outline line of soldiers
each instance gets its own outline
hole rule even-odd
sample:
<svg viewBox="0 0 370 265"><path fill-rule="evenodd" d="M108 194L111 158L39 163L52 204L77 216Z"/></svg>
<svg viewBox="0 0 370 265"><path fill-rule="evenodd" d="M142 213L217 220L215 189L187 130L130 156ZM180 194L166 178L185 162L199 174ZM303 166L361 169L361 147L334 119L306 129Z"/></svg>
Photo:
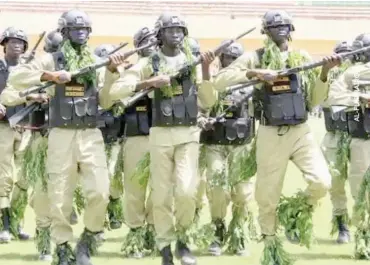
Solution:
<svg viewBox="0 0 370 265"><path fill-rule="evenodd" d="M49 33L45 40L46 55L29 60L20 57L28 50L28 40L23 31L10 28L5 31L0 42L4 47L5 58L1 62L2 92L0 98L1 128L6 135L0 143L5 149L1 160L0 188L2 225L0 241L10 242L10 234L21 239L29 238L21 229L29 186L33 189L31 204L35 212L37 245L41 260L53 260L53 264L66 265L74 264L87 265L104 239L105 223L111 229L118 229L125 223L130 229L122 246L129 256L141 259L147 251L159 250L163 265L174 265L171 243L176 240L175 255L183 265L195 265L196 259L188 246L199 230L192 234L192 227L199 217L205 193L208 198L212 218L211 241L207 243L208 253L221 256L224 246L232 254L247 255L248 234L244 232L244 224L253 222L249 206L254 192L259 208L259 225L265 246L261 264L287 265L292 262L276 234L278 225L283 225L289 241L309 247L312 241L312 214L317 203L330 190L334 208L334 232L339 231L338 243L349 242L348 221L344 187L347 164L351 162L350 181L352 194L356 201L356 254L358 258L368 258L366 204L368 156L365 150L368 135L367 108L370 98L365 91L370 81L366 79L368 55L364 54L342 61L340 53L370 45L370 35L362 34L356 40L356 45L339 45L333 55L323 59L323 66L282 77L279 70L293 68L312 61L307 52L290 48L291 33L295 30L291 17L285 11L273 10L263 16L261 33L267 36L262 48L246 54L239 43L232 44L218 54L211 51L201 53L199 44L190 37L185 21L178 14L164 13L159 17L153 30L144 26L134 37L134 46L138 48L150 44L154 45L139 52L139 59L135 65L127 64L127 54L110 53L115 47L107 45L100 46L92 53L87 44L92 29L90 18L81 10L72 10L62 14L56 31ZM290 160L300 169L308 185L306 190L290 198L280 197L287 165ZM324 111L327 131L322 149L316 144L307 122L308 111L322 103L327 104ZM84 207L84 229L73 252L70 242L73 238L72 224L77 222L73 202ZM23 125L10 128L8 118L34 102L40 103ZM19 92L49 81L55 85L35 94L20 97ZM108 59L108 66L75 76L71 73ZM233 91L230 86L258 79L260 84ZM226 229L225 216L231 200L233 205L232 220ZM13 185L14 160L20 157L24 163L15 162L16 166L23 165ZM213 76L210 67L217 55L221 70ZM56 244L55 255L51 256L50 236ZM151 90L128 106L136 94ZM201 65L193 64L201 57Z"/></svg>

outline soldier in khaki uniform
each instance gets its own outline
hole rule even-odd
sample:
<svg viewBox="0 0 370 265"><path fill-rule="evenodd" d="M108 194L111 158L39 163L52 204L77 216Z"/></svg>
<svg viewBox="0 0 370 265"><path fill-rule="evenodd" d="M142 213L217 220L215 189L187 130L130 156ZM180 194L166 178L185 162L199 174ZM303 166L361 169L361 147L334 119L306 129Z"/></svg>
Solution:
<svg viewBox="0 0 370 265"><path fill-rule="evenodd" d="M338 156L338 153L346 154L346 144L343 146L337 146L340 144L349 141L348 132L348 127L346 113L344 110L333 114L327 101L322 104L324 113L325 125L327 132L324 137L321 148L327 161L332 178L332 186L330 190L330 195L333 207L333 232L338 231L337 243L348 243L350 239L350 233L348 227L348 221L349 219L347 205L347 199L345 190L345 186L348 170L348 155L343 162ZM334 68L329 72L329 85L346 70L346 69L353 64L351 59L347 59L342 65ZM352 44L347 41L339 42L334 49L334 53L340 53L352 51Z"/></svg>
<svg viewBox="0 0 370 265"><path fill-rule="evenodd" d="M242 151L246 149L251 150L250 146L246 146L254 138L254 119L248 114L248 100L241 102L228 112L224 120L216 121L217 115L221 115L223 111L242 99L244 94L237 91L228 96L220 92L218 101L212 109L210 115L207 121L211 128L207 127L201 133L200 143L205 144L206 168L206 173L208 181L207 190L207 195L209 202L212 221L216 228L215 235L216 241L211 244L208 251L212 255L218 256L222 254L222 247L225 242L227 230L225 225L225 221L228 205L233 201L233 215L240 213L239 217L233 216L233 218L241 218L243 226L248 216L248 205L253 196L254 185L252 180L248 181L241 181L231 188L229 182L242 177L252 177L256 173L251 171L250 176L232 176L236 172L230 172L230 165L242 156ZM233 43L223 51L219 56L220 60L221 69L228 66L244 53L244 47L239 43ZM247 238L244 238L244 233L239 237L235 246L229 246L229 249L235 254L243 256L248 254L246 248ZM227 231L231 236L233 231ZM229 227L229 229L235 229L235 227Z"/></svg>
<svg viewBox="0 0 370 265"><path fill-rule="evenodd" d="M19 66L9 77L9 84L18 90L23 90L31 86L40 85L45 81L51 81L58 84L46 91L51 96L49 107L49 120L50 132L48 137L47 170L49 176L48 187L52 222L51 231L52 237L57 245L54 263L60 265L76 264L81 265L90 265L90 256L96 251L97 241L97 236L103 229L109 194L109 180L103 140L101 133L97 126L98 98L98 88L111 85L115 75L117 65L123 63L124 57L116 55L111 56L111 64L107 67L83 75L77 78L71 78L71 72L96 63L94 56L86 44L91 30L91 22L87 14L79 10L71 10L63 14L59 21L59 26L64 40L59 52L37 58L29 64ZM73 239L73 232L69 222L69 218L72 211L73 194L78 180L76 173L80 174L85 199L86 199L84 220L85 228L77 244L75 254L69 244ZM99 94L99 100L104 102L103 95Z"/></svg>
<svg viewBox="0 0 370 265"><path fill-rule="evenodd" d="M151 95L152 101L152 125L149 136L151 184L154 221L156 233L157 245L161 253L163 265L174 265L171 247L171 242L176 239L176 233L173 224L174 213L177 220L177 229L176 256L181 259L182 265L192 265L197 262L187 245L185 233L193 221L195 210L195 197L199 181L198 176L199 130L196 126L198 113L198 98L203 107L210 107L214 104L216 97L211 83L207 81L196 80L196 74L188 72L171 84L169 76L193 60L190 49L186 43L187 29L185 22L177 14L165 13L160 16L156 23L157 37L160 42L160 50L147 58L142 58L138 63L128 70L124 74L111 88L109 92L112 100L118 100L131 96L134 92L151 87L157 87ZM214 58L209 52L201 56L207 62L203 64L203 77L209 74L209 64ZM181 52L181 44L185 37L185 52ZM173 210L173 194L175 194L175 214ZM197 96L194 81L199 88Z"/></svg>
<svg viewBox="0 0 370 265"><path fill-rule="evenodd" d="M266 250L275 251L277 245L271 242L276 242L276 212L280 197L287 165L290 160L301 170L308 185L306 192L309 198L307 203L314 206L318 200L325 196L331 185L331 178L323 155L318 145L316 144L307 122L307 110L321 103L326 97L328 88L326 83L328 70L340 62L331 57L327 59L328 63L323 66L319 77L316 82L312 80L310 84L303 86L294 81L294 75L287 80L276 81L278 77L277 70L288 67L294 67L311 60L307 53L294 51L289 48L290 33L295 30L290 15L284 11L274 10L266 12L262 20L262 33L267 35L264 48L241 56L228 67L220 71L216 76L214 82L216 90L224 90L226 87L256 78L270 83L257 87L254 97L255 105L255 117L260 120L257 135L257 174L255 195L259 208L259 222L264 239ZM273 259L277 259L276 254L271 253ZM263 259L261 263L268 262Z"/></svg>
<svg viewBox="0 0 370 265"><path fill-rule="evenodd" d="M364 64L354 65L350 67L331 84L327 103L333 107L344 107L346 112L348 125L348 132L351 137L350 148L349 174L348 179L352 196L356 201L355 209L359 202L357 201L365 178L370 164L370 142L369 137L370 129L369 110L370 98L369 94L370 78L370 54L367 52L362 55ZM355 239L355 257L359 259L365 259L369 252L370 245L366 240L368 231L368 227L363 224L368 222L360 219L356 212L354 212L353 224L358 228ZM365 47L370 45L370 34L361 34L355 40L353 44L354 49ZM362 198L365 202L367 198ZM367 187L366 192L369 192ZM360 231L365 228L365 231Z"/></svg>
<svg viewBox="0 0 370 265"><path fill-rule="evenodd" d="M30 236L22 231L19 223L23 218L25 206L18 203L27 204L27 195L28 184L22 173L21 168L23 155L28 144L30 134L27 132L14 131L9 125L7 119L25 106L24 102L19 102L20 104L16 106L8 106L0 105L1 118L0 127L2 138L0 142L0 147L3 154L0 159L0 196L1 222L0 243L8 243L11 239L10 232L16 237L23 240L27 240ZM28 50L28 39L25 33L21 30L11 27L3 32L0 39L0 43L4 48L5 57L0 62L0 94L6 86L9 74L20 61L21 56ZM16 176L16 181L13 180ZM15 229L18 231L11 231Z"/></svg>

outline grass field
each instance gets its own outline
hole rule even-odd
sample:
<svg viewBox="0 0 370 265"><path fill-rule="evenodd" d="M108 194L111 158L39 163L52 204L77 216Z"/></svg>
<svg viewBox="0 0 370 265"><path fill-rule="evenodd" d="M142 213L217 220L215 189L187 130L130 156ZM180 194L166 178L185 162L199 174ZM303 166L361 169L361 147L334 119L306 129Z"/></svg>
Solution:
<svg viewBox="0 0 370 265"><path fill-rule="evenodd" d="M295 265L306 265L315 263L315 265L327 265L334 264L339 265L343 264L347 265L358 264L358 261L354 261L351 256L354 248L354 244L341 245L337 245L334 238L330 238L331 204L329 196L327 196L316 211L314 218L316 241L311 250L293 245L285 241L285 247L297 260ZM108 231L106 235L107 240L104 245L100 248L100 255L93 258L93 265L114 265L118 264L135 265L160 265L160 258L153 258L151 257L140 260L123 259L120 250L122 239L127 231L126 227L120 230ZM44 263L37 261L37 255L33 241L27 242L15 242L5 245L0 245L0 265L22 265L27 264L31 265L42 264ZM234 265L258 265L263 245L262 243L251 242L250 246L251 256L246 258L226 256L218 257L209 257L198 254L198 264L211 265L231 264ZM288 195L292 194L300 188L304 188L305 184L301 175L294 165L290 165L286 177L284 189L284 194ZM320 143L325 132L322 120L311 118L310 123L317 139ZM25 230L33 234L35 226L34 219L34 215L32 209L28 208L27 211ZM204 208L202 219L203 223L209 221L209 212ZM75 237L79 235L82 229L81 221L75 228ZM351 198L349 208L353 205ZM360 261L361 264L367 261Z"/></svg>

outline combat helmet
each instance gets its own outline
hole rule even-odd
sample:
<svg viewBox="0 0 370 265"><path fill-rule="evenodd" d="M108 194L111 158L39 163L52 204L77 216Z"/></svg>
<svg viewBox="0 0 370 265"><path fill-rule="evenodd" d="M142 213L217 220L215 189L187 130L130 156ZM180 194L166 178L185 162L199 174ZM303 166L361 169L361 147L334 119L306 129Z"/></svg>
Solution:
<svg viewBox="0 0 370 265"><path fill-rule="evenodd" d="M45 44L44 45L44 51L47 52L56 52L58 49L63 40L61 33L56 30L49 32L46 36L44 40Z"/></svg>
<svg viewBox="0 0 370 265"><path fill-rule="evenodd" d="M184 36L188 36L188 31L187 26L185 22L179 14L171 13L167 12L160 15L155 24L155 30L157 37L158 37L161 31L162 30L166 28L177 27L181 27L184 31Z"/></svg>
<svg viewBox="0 0 370 265"><path fill-rule="evenodd" d="M21 40L25 43L24 50L24 52L26 52L28 48L28 38L24 31L13 27L8 27L2 34L0 38L0 45L5 46L5 44L8 40L9 38L13 38Z"/></svg>
<svg viewBox="0 0 370 265"><path fill-rule="evenodd" d="M83 11L77 9L73 9L63 13L59 19L58 22L58 31L62 32L63 33L65 29L71 28L80 27L88 28L89 32L90 33L92 29L91 27L92 23L91 20L87 14Z"/></svg>
<svg viewBox="0 0 370 265"><path fill-rule="evenodd" d="M108 44L102 44L95 48L94 53L97 56L103 58L103 57L107 57L111 51L112 52L116 47L114 45Z"/></svg>
<svg viewBox="0 0 370 265"><path fill-rule="evenodd" d="M134 40L134 46L135 48L139 47L142 41L148 37L157 35L156 34L156 31L152 30L151 31L148 27L144 27L140 29L135 33L133 40Z"/></svg>
<svg viewBox="0 0 370 265"><path fill-rule="evenodd" d="M340 41L342 42L338 42L335 46L333 51L335 52L333 53L338 53L349 52L353 50L352 43L349 41Z"/></svg>
<svg viewBox="0 0 370 265"><path fill-rule="evenodd" d="M294 27L292 18L290 14L283 10L271 10L267 12L263 15L262 22L262 28L261 33L265 35L269 27L275 27L281 25L287 25L290 27L290 31L295 31L295 27Z"/></svg>
<svg viewBox="0 0 370 265"><path fill-rule="evenodd" d="M242 45L239 43L235 42L233 43L223 50L222 49L221 55L224 54L234 57L236 57L236 58L240 56L244 53L244 49Z"/></svg>

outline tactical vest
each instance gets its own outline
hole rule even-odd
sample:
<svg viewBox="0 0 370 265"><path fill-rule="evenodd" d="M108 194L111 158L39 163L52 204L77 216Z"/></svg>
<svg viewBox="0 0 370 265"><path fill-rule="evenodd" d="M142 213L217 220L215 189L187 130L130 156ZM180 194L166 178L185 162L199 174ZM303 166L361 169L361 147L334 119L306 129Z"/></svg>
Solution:
<svg viewBox="0 0 370 265"><path fill-rule="evenodd" d="M332 112L329 108L323 108L324 117L326 130L329 132L333 132L338 131L348 132L348 127L347 114L344 110L339 112L333 113Z"/></svg>
<svg viewBox="0 0 370 265"><path fill-rule="evenodd" d="M248 112L248 102L244 100L242 104L235 104L235 101L241 100L243 96L242 94L237 95L236 93L233 93L220 102L224 110L229 109L230 111L226 114L225 118L225 122L218 122L214 124L214 129L208 131L202 130L200 138L200 142L204 144L231 145L242 145L248 143L252 140L255 135L255 121L253 117L249 117ZM211 113L211 117L217 117L217 113L213 110ZM236 106L231 108L230 106Z"/></svg>
<svg viewBox="0 0 370 265"><path fill-rule="evenodd" d="M55 85L55 96L51 98L49 106L49 125L51 128L55 127L76 129L95 128L97 127L98 105L98 94L97 89L93 84L89 83L81 84L77 83L75 79L72 79L72 81L66 84L59 84ZM66 65L65 59L62 52L57 52L52 54L54 59L55 67L56 71L65 69Z"/></svg>
<svg viewBox="0 0 370 265"><path fill-rule="evenodd" d="M368 108L364 109L364 111L360 108L356 111L347 112L348 126L348 132L351 136L355 138L368 139L370 138L370 109Z"/></svg>
<svg viewBox="0 0 370 265"><path fill-rule="evenodd" d="M198 108L197 99L197 87L191 79L190 69L186 72L185 72L179 77L171 81L172 84L178 84L177 89L171 98L164 97L160 89L154 89L154 97L152 105L152 126L163 127L188 126L195 126L197 123ZM152 65L155 76L159 73L159 67L160 59L158 55L154 55L152 59Z"/></svg>
<svg viewBox="0 0 370 265"><path fill-rule="evenodd" d="M104 141L106 144L110 144L117 141L117 140L123 136L124 119L124 115L120 115L119 117L114 116L113 112L111 110L107 111L105 110L101 110L100 112L99 110L98 121L98 126L102 133Z"/></svg>
<svg viewBox="0 0 370 265"><path fill-rule="evenodd" d="M141 136L149 135L149 130L151 126L152 120L152 108L151 99L146 96L130 107L125 109L125 136L129 137L132 136L138 136L143 135Z"/></svg>
<svg viewBox="0 0 370 265"><path fill-rule="evenodd" d="M7 63L6 63L5 59L1 59L0 62L0 95L6 86L9 74L9 71ZM19 104L21 105L13 106L6 106L6 114L5 118L0 121L6 122L8 121L8 117L9 118L17 112L24 108L25 108L26 104ZM23 121L24 122L28 122L26 117Z"/></svg>
<svg viewBox="0 0 370 265"><path fill-rule="evenodd" d="M285 77L282 77L276 81L271 85L266 83L265 82L261 89L262 109L261 118L262 124L270 126L293 125L297 125L303 123L307 120L307 109L304 92L301 86L301 81L299 75L295 74L290 75ZM257 51L261 62L262 61L263 49Z"/></svg>

